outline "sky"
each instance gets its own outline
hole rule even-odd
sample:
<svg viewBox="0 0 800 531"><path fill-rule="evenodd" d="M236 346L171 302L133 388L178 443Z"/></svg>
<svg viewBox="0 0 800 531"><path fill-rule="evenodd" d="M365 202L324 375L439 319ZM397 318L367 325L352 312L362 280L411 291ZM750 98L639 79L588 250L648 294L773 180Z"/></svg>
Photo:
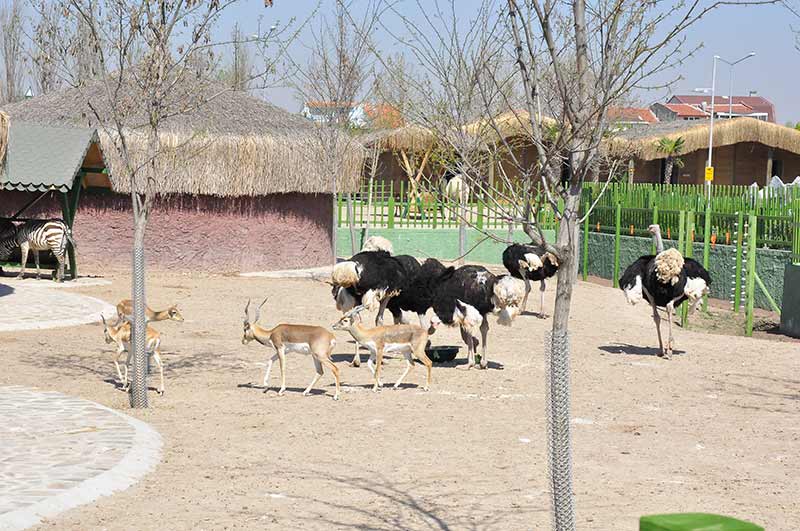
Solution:
<svg viewBox="0 0 800 531"><path fill-rule="evenodd" d="M778 123L800 121L800 99L797 85L800 80L800 52L795 47L795 37L791 27L800 28L800 19L795 19L784 7L775 6L741 6L720 8L697 23L686 35L685 49L704 46L675 71L662 75L660 81L665 81L679 75L683 78L672 89L636 94L637 99L644 105L665 100L668 94L690 93L696 88L711 86L713 56L718 55L732 62L752 51L757 54L734 67L733 94L745 95L750 91L755 91L775 103ZM305 20L317 5L317 0L274 0L274 7L265 9L263 0L245 0L230 8L222 21L219 31L227 34L236 22L245 31L256 31L259 17L263 17L262 26L268 27L277 20L285 22L294 17L299 20ZM289 87L278 87L263 94L272 102L293 112L301 109L297 97ZM291 48L294 60L302 64L308 55L307 45L311 30L307 28ZM719 62L717 76L717 94L727 95L729 88L729 66ZM466 17L481 0L457 0ZM416 0L406 1L409 16L414 14ZM330 12L334 0L323 0L322 10ZM417 0L424 3L436 0ZM354 0L356 7L361 0Z"/></svg>

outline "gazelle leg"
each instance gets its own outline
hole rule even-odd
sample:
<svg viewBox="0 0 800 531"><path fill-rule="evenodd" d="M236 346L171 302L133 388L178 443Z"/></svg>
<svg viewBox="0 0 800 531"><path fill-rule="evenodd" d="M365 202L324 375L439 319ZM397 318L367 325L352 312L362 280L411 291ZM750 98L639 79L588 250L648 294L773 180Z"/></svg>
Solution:
<svg viewBox="0 0 800 531"><path fill-rule="evenodd" d="M360 356L359 352L360 346L359 342L356 339L355 344L355 351L354 356L350 364L351 367L360 367ZM358 313L354 318L359 321L362 319Z"/></svg>
<svg viewBox="0 0 800 531"><path fill-rule="evenodd" d="M544 302L546 286L546 282L543 278L540 282L540 311L539 313L542 318L546 317L546 314L544 312Z"/></svg>
<svg viewBox="0 0 800 531"><path fill-rule="evenodd" d="M417 347L415 352L415 356L425 365L427 374L426 375L426 383L422 390L429 391L431 383L431 378L432 362L425 352L425 345L427 342L427 340Z"/></svg>
<svg viewBox="0 0 800 531"><path fill-rule="evenodd" d="M414 367L413 356L411 351L405 351L404 355L406 362L406 367L404 371L398 379L394 385L394 389L398 389L402 383L402 382L408 374Z"/></svg>
<svg viewBox="0 0 800 531"><path fill-rule="evenodd" d="M22 243L20 247L21 251L21 268L20 272L17 277L19 279L25 278L24 277L30 246L27 241Z"/></svg>
<svg viewBox="0 0 800 531"><path fill-rule="evenodd" d="M278 350L279 363L280 367L281 375L281 386L278 395L282 397L285 392L286 386L286 366L285 351L285 347L281 346Z"/></svg>
<svg viewBox="0 0 800 531"><path fill-rule="evenodd" d="M118 349L114 362L118 378L124 389L127 382L123 377L119 364L119 359L125 349ZM127 375L127 366L126 368L126 377Z"/></svg>
<svg viewBox="0 0 800 531"><path fill-rule="evenodd" d="M267 366L263 380L262 386L267 390L268 382L273 364L275 360L279 358L277 351L268 361Z"/></svg>
<svg viewBox="0 0 800 531"><path fill-rule="evenodd" d="M153 359L157 366L158 366L160 378L160 387L156 390L159 394L163 395L165 391L164 381L163 364L161 359L159 350L154 348L153 355Z"/></svg>
<svg viewBox="0 0 800 531"><path fill-rule="evenodd" d="M303 392L303 396L308 396L312 390L319 380L324 374L321 362L316 355L312 355L316 373L310 384L308 386Z"/></svg>
<svg viewBox="0 0 800 531"><path fill-rule="evenodd" d="M384 352L382 347L377 349L375 366L374 381L373 392L377 392L383 385L380 379L380 374Z"/></svg>
<svg viewBox="0 0 800 531"><path fill-rule="evenodd" d="M527 304L529 294L532 290L530 280L527 276L527 272L526 268L521 267L519 271L521 277L524 281L525 287L525 293L522 304L521 313L525 313Z"/></svg>
<svg viewBox="0 0 800 531"><path fill-rule="evenodd" d="M482 369L486 369L488 367L487 340L489 328L489 324L488 320L485 316L480 326L481 338L481 345L482 351L481 355L480 366Z"/></svg>
<svg viewBox="0 0 800 531"><path fill-rule="evenodd" d="M371 352L367 364L370 371L373 376L374 377L376 373L376 363L377 355L375 352ZM379 380L380 387L381 385L382 387L383 383L383 382Z"/></svg>
<svg viewBox="0 0 800 531"><path fill-rule="evenodd" d="M340 395L340 381L339 370L330 358L330 353L326 357L322 357L320 361L330 369L333 375L335 380L336 390L333 400L338 400Z"/></svg>
<svg viewBox="0 0 800 531"><path fill-rule="evenodd" d="M38 250L33 249L33 253L36 270L36 279L39 280L41 279L40 260L39 254Z"/></svg>

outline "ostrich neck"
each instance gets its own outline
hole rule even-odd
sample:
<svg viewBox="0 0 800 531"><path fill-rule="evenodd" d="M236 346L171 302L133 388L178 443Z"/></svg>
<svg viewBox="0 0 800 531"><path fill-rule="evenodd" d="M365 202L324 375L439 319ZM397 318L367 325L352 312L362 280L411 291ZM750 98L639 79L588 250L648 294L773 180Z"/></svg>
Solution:
<svg viewBox="0 0 800 531"><path fill-rule="evenodd" d="M664 249L663 242L662 240L660 231L656 231L653 236L656 247L656 249L657 253L661 253Z"/></svg>

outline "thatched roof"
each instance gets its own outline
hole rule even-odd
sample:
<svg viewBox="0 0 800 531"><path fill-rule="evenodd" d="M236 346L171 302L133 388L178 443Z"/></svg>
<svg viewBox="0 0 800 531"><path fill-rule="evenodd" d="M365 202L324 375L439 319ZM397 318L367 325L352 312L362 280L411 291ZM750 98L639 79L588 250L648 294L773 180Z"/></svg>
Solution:
<svg viewBox="0 0 800 531"><path fill-rule="evenodd" d="M710 121L670 121L649 125L636 126L618 133L615 137L605 142L610 155L621 157L636 157L643 160L651 160L665 158L664 154L657 149L657 142L662 138L673 138L682 137L684 141L684 154L708 148ZM775 124L751 118L738 118L730 120L714 120L714 148L746 142L758 143L800 155L800 131Z"/></svg>
<svg viewBox="0 0 800 531"><path fill-rule="evenodd" d="M157 184L160 193L180 193L222 196L244 196L294 192L316 193L332 191L332 177L319 161L323 159L322 139L311 122L243 92L232 91L218 83L194 80L178 83L170 110L178 111L164 122L160 136L163 153L160 160L169 168L169 179ZM11 119L46 125L97 127L110 172L113 188L120 192L130 192L130 181L124 175L124 165L109 133L97 120L90 104L104 117L109 115L104 82L95 82L79 89L69 89L19 102L5 107ZM146 99L131 85L122 103L129 118L126 122L128 141L135 160L146 161L146 116L141 102ZM364 152L359 144L345 139L336 143L342 156L341 174L337 176L337 188L344 191L357 189Z"/></svg>
<svg viewBox="0 0 800 531"><path fill-rule="evenodd" d="M532 129L530 121L530 114L524 110L508 110L496 116L491 120L485 118L476 121L466 126L465 131L470 134L487 140L496 138L498 131L504 139L521 136L529 138L532 134ZM551 126L557 122L551 117L543 116L540 123L545 126Z"/></svg>
<svg viewBox="0 0 800 531"><path fill-rule="evenodd" d="M410 124L394 129L385 129L366 134L360 139L363 145L369 147L375 147L381 150L388 151L396 151L423 152L436 146L438 140L434 131L417 124Z"/></svg>

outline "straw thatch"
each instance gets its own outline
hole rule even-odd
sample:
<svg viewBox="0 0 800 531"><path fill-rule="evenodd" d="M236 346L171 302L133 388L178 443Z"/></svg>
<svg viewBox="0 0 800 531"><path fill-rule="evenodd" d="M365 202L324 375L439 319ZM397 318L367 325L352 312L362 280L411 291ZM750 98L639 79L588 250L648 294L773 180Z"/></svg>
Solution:
<svg viewBox="0 0 800 531"><path fill-rule="evenodd" d="M313 193L329 193L333 191L333 178L320 161L326 160L324 148L331 145L330 139L318 134L313 123L247 94L230 90L216 83L192 79L185 83L178 83L168 107L175 114L163 122L160 133L160 164L167 169L168 177L156 185L159 192L230 196L248 196L290 192ZM124 171L125 167L113 141L114 132L107 130L97 121L93 106L101 117L110 116L104 82L95 82L79 89L70 89L42 96L7 106L4 110L15 120L46 125L64 125L97 127L114 191L129 192L131 184ZM136 87L130 86L121 105L127 117L125 134L133 161L146 161L147 145L147 119ZM341 171L336 182L337 190L352 191L357 189L364 156L363 148L342 134L342 142L336 142Z"/></svg>
<svg viewBox="0 0 800 531"><path fill-rule="evenodd" d="M508 110L496 116L492 120L486 119L480 119L466 126L465 130L468 134L491 141L495 140L499 131L503 139L518 137L529 137L533 134L530 119L530 114L524 110ZM551 126L557 123L552 117L541 117L541 124L545 126Z"/></svg>
<svg viewBox="0 0 800 531"><path fill-rule="evenodd" d="M707 119L703 121L673 121L633 127L606 141L605 148L610 155L618 157L636 157L644 161L665 158L666 155L658 150L657 143L662 138L674 139L681 136L684 141L684 154L708 148L709 132L710 123ZM730 120L719 120L714 122L714 147L719 147L748 142L761 144L800 155L800 132L783 126L751 118L737 118Z"/></svg>
<svg viewBox="0 0 800 531"><path fill-rule="evenodd" d="M0 112L0 169L3 166L7 149L8 143L9 122L9 118L7 114L1 111Z"/></svg>
<svg viewBox="0 0 800 531"><path fill-rule="evenodd" d="M377 131L364 135L361 139L362 144L367 147L372 147L377 148L383 151L393 151L424 152L435 147L438 143L438 139L434 131L417 124L410 124L394 129L388 129Z"/></svg>

